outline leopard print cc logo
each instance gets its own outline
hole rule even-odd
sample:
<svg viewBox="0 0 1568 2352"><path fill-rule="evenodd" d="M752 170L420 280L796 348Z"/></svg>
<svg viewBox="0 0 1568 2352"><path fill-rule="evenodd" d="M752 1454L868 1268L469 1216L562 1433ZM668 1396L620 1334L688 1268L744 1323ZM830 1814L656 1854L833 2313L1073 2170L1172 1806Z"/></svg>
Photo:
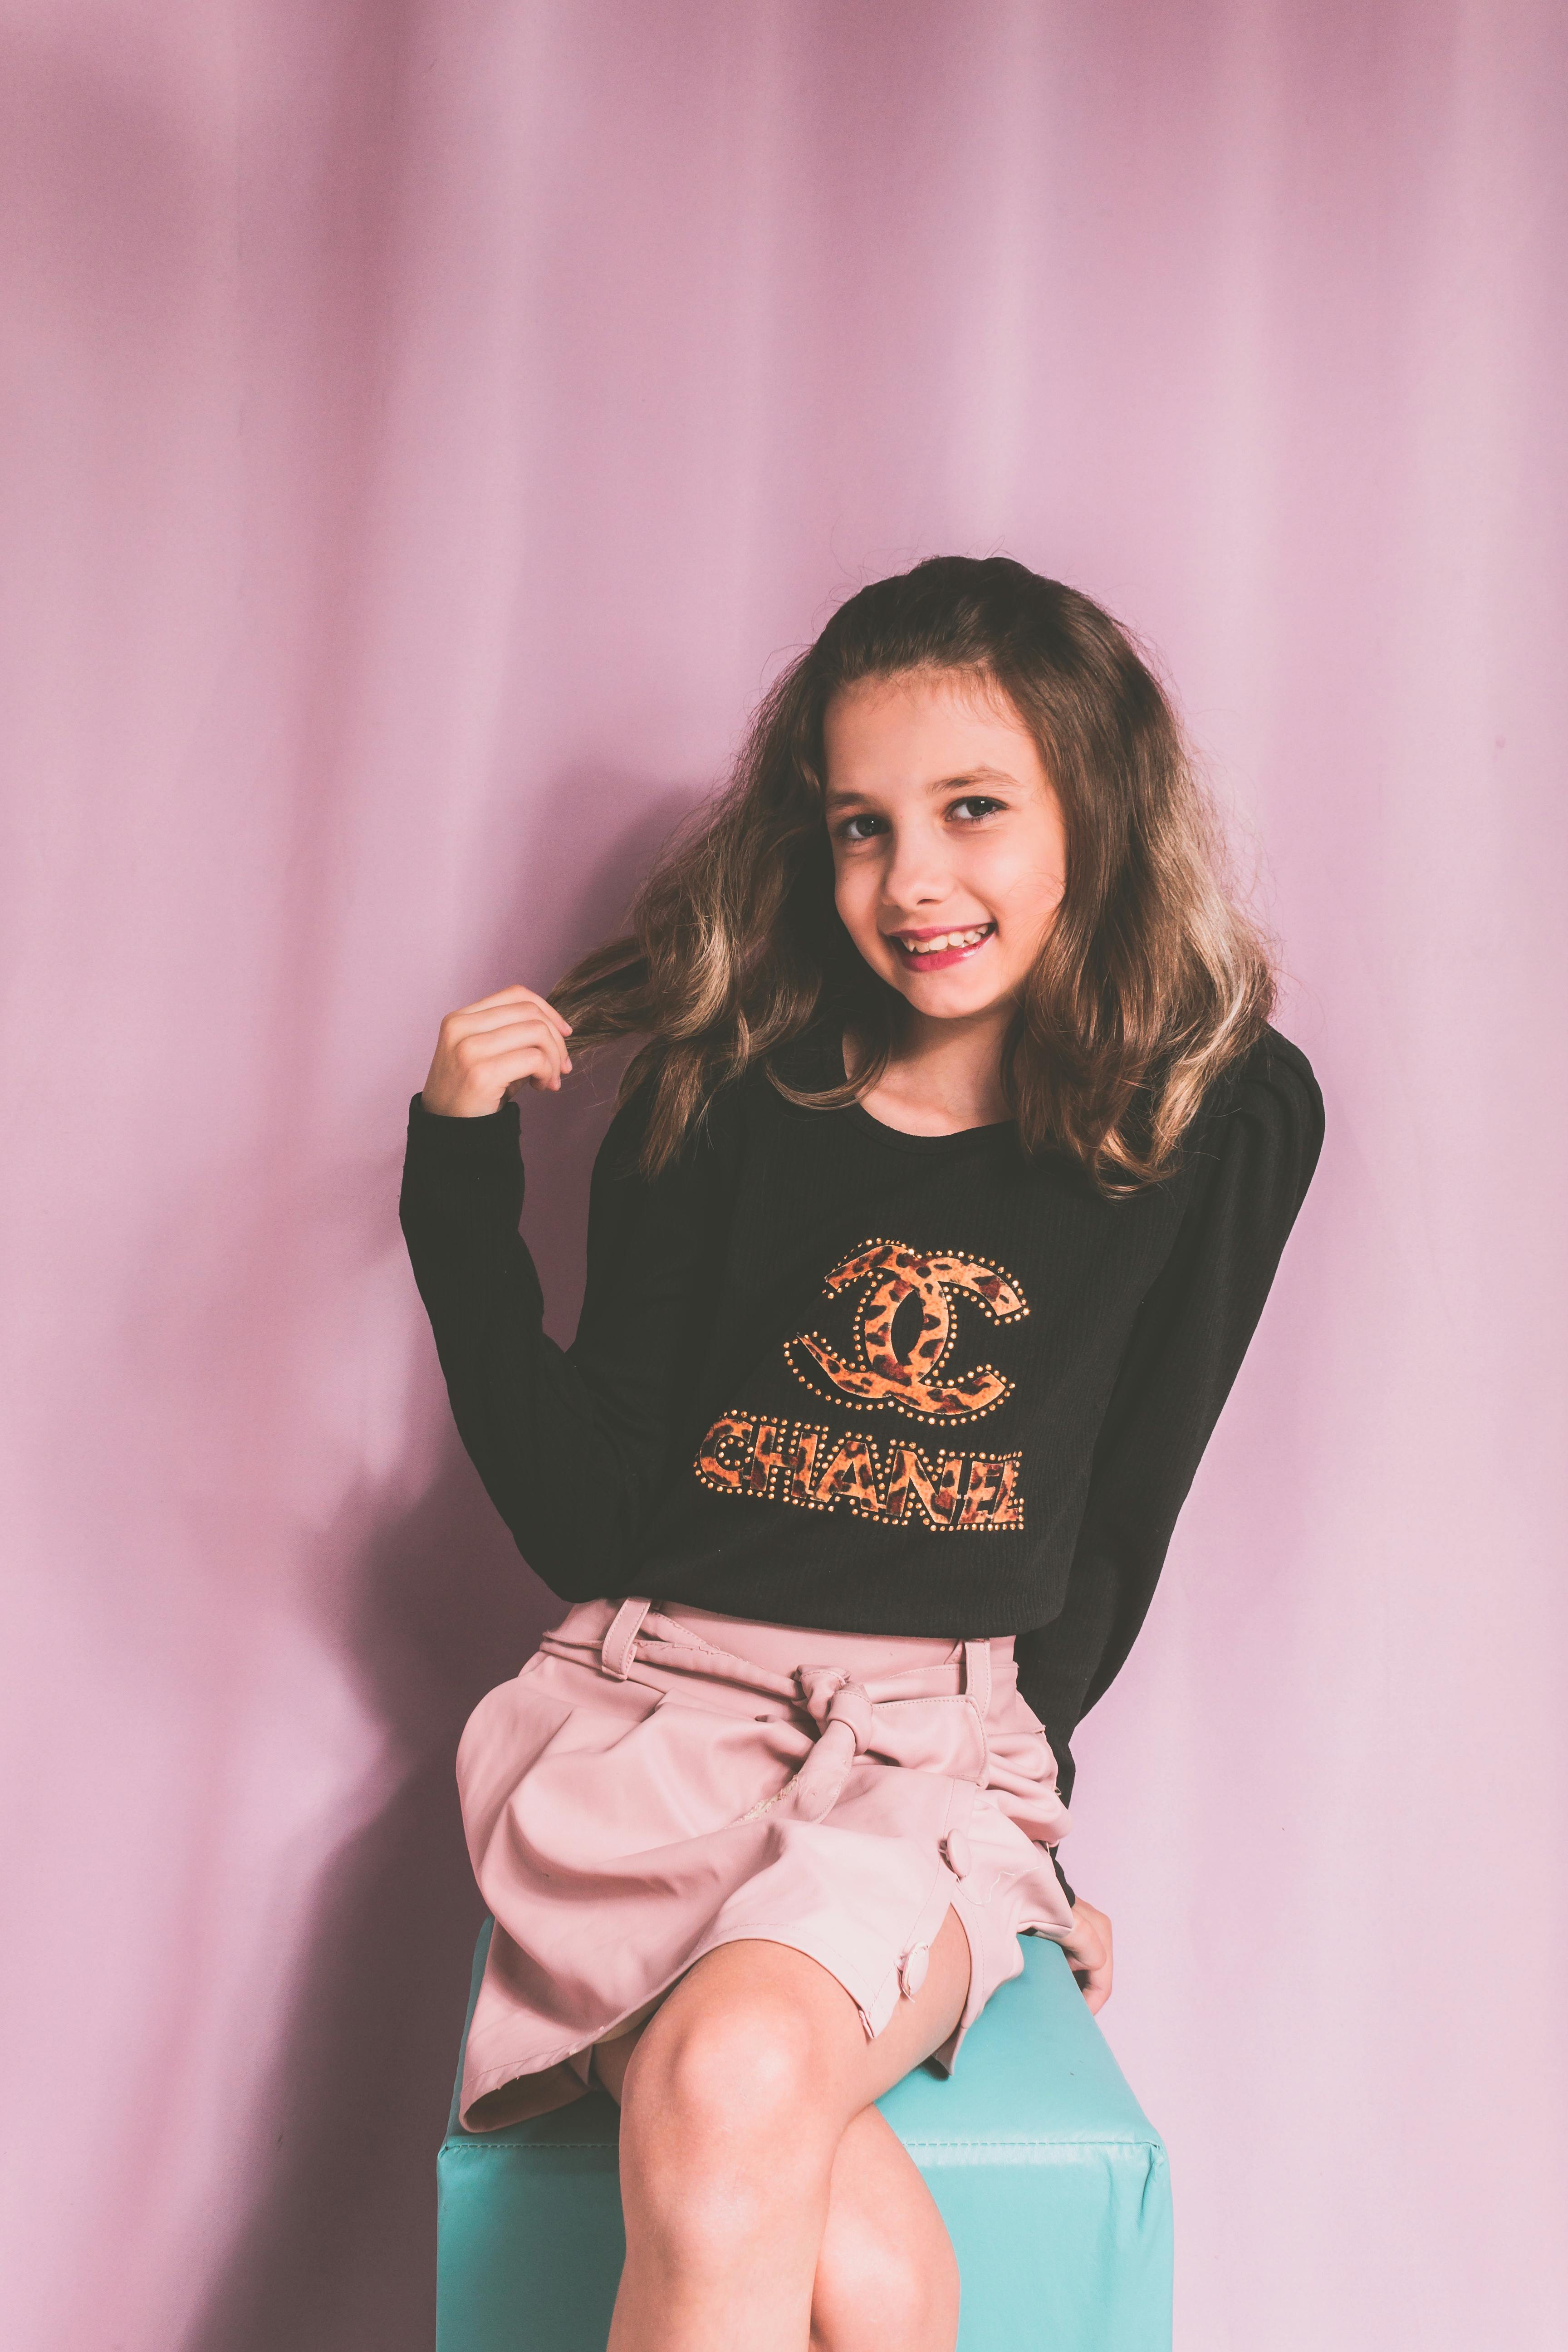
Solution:
<svg viewBox="0 0 1568 2352"><path fill-rule="evenodd" d="M820 1392L826 1381L833 1393L869 1410L889 1409L949 1425L989 1412L1011 1392L1015 1383L988 1363L953 1373L945 1371L955 1341L954 1294L973 1300L994 1323L1013 1322L1029 1313L1023 1293L1004 1268L968 1255L921 1252L899 1241L879 1237L857 1246L826 1277L825 1291L836 1296L862 1282L869 1285L857 1309L854 1328L860 1360L847 1360L819 1333L808 1332L785 1342L784 1353L796 1377ZM919 1303L900 1326L902 1353L893 1337L899 1312L910 1299Z"/></svg>

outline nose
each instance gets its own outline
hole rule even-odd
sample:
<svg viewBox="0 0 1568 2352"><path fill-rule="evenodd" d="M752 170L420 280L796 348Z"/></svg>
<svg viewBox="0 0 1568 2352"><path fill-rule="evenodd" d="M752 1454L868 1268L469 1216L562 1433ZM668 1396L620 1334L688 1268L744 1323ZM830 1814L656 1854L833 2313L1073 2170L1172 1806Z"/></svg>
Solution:
<svg viewBox="0 0 1568 2352"><path fill-rule="evenodd" d="M951 864L941 831L928 822L899 825L890 836L889 852L882 877L883 898L894 916L912 914L939 906L951 893L952 883Z"/></svg>

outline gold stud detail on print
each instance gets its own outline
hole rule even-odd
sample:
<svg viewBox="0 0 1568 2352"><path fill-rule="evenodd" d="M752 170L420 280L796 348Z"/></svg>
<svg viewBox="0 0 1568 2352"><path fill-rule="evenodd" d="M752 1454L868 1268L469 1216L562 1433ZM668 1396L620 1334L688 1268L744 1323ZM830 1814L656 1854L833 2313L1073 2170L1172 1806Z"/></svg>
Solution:
<svg viewBox="0 0 1568 2352"><path fill-rule="evenodd" d="M826 1426L732 1409L713 1420L692 1463L698 1479L713 1491L823 1511L844 1507L855 1516L892 1525L944 1531L1019 1531L1024 1526L1020 1454L990 1454L941 1452L932 1459L921 1445L894 1438L879 1441L861 1431L835 1431Z"/></svg>
<svg viewBox="0 0 1568 2352"><path fill-rule="evenodd" d="M1028 1316L1027 1303L1012 1276L993 1262L968 1254L920 1251L889 1237L873 1237L848 1253L826 1277L824 1288L830 1297L863 1282L871 1285L858 1307L854 1328L860 1361L849 1361L819 1332L805 1332L784 1343L784 1354L796 1378L819 1391L826 1381L835 1394L867 1411L891 1410L931 1423L954 1423L990 1412L1010 1394L1016 1383L989 1363L952 1373L946 1370L955 1338L954 1295L974 1301L994 1323L1008 1323ZM894 1344L894 1322L908 1301L915 1301L915 1320L901 1354Z"/></svg>

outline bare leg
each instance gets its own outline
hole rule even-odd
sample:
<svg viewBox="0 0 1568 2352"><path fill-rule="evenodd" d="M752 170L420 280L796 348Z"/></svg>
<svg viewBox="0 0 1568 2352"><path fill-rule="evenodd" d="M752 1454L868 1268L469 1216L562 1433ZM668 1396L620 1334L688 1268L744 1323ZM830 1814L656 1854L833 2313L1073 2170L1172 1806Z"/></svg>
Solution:
<svg viewBox="0 0 1568 2352"><path fill-rule="evenodd" d="M851 2120L839 2142L831 2174L826 2222L813 2283L809 2352L951 2352L957 2336L960 2278L951 2242L925 2182L891 2127L873 2105ZM640 2028L598 2053L595 2072L616 2097Z"/></svg>
<svg viewBox="0 0 1568 2352"><path fill-rule="evenodd" d="M815 2277L811 2314L810 2352L953 2352L959 2316L959 2268L944 2225L919 2169L879 2109L870 2105L851 2121L841 2138L833 2168L826 2224Z"/></svg>
<svg viewBox="0 0 1568 2352"><path fill-rule="evenodd" d="M760 1941L727 1945L695 1965L640 2032L597 2053L595 2072L622 2105L621 2172L628 2248L608 2352L802 2352L812 2343L825 2352L951 2352L956 2326L956 2274L940 2217L896 2139L874 2114L848 2136L873 2101L946 2038L963 2011L970 1961L963 1928L951 1912L933 1945L926 1982L871 2042L852 2001L831 1974L790 1948ZM829 2231L835 2202L844 2225Z"/></svg>

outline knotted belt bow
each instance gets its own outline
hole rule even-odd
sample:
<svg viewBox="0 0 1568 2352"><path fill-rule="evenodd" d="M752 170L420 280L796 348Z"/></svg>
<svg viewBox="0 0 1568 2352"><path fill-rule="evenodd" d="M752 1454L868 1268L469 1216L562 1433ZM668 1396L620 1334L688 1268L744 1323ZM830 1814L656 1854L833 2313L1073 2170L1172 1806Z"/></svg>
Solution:
<svg viewBox="0 0 1568 2352"><path fill-rule="evenodd" d="M820 1820L837 1803L855 1759L872 1744L874 1702L867 1684L835 1667L800 1665L795 1672L805 1710L819 1727L816 1743L793 1780L794 1810L807 1821Z"/></svg>

